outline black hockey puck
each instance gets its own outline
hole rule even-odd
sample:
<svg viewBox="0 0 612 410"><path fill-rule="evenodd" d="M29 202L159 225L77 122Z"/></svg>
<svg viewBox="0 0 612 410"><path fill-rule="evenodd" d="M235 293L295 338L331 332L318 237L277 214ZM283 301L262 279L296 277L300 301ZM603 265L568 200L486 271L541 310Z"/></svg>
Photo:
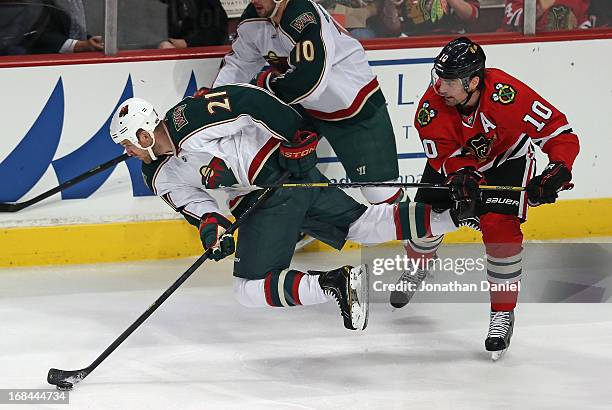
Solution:
<svg viewBox="0 0 612 410"><path fill-rule="evenodd" d="M73 384L67 381L59 381L56 386L57 390L64 391L68 391L72 390L73 386Z"/></svg>

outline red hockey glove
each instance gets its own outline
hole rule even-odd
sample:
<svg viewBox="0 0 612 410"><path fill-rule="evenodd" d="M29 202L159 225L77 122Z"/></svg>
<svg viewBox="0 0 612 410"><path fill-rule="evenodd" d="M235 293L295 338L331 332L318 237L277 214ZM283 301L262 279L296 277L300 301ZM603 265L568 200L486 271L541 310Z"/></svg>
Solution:
<svg viewBox="0 0 612 410"><path fill-rule="evenodd" d="M293 175L298 178L305 175L309 171L317 164L316 148L319 140L318 136L315 132L307 131L297 131L293 138L293 143L283 142L279 149L279 164Z"/></svg>
<svg viewBox="0 0 612 410"><path fill-rule="evenodd" d="M207 87L202 87L200 88L194 92L193 97L196 98L202 97L207 94L211 91L211 88Z"/></svg>
<svg viewBox="0 0 612 410"><path fill-rule="evenodd" d="M279 74L278 70L273 67L267 66L262 69L261 71L256 74L250 82L250 84L255 85L268 91L274 93L269 83L276 78Z"/></svg>
<svg viewBox="0 0 612 410"><path fill-rule="evenodd" d="M202 243L205 250L212 248L211 254L211 258L218 261L234 253L235 249L234 239L231 234L225 234L226 229L231 225L230 221L223 216L217 213L207 213L202 216L199 230Z"/></svg>

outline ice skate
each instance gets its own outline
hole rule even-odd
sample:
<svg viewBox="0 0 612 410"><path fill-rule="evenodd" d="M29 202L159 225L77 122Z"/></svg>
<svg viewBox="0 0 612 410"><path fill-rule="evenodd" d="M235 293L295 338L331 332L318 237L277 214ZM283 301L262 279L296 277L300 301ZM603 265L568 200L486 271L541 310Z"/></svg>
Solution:
<svg viewBox="0 0 612 410"><path fill-rule="evenodd" d="M491 311L490 316L490 322L489 329L485 343L486 350L492 352L492 360L496 361L501 358L508 349L513 332L514 322L514 311Z"/></svg>
<svg viewBox="0 0 612 410"><path fill-rule="evenodd" d="M392 291L390 295L390 303L393 307L398 309L403 307L410 302L416 291L429 272L425 269L417 268L416 271L410 270L403 272L401 276L397 279L395 290Z"/></svg>
<svg viewBox="0 0 612 410"><path fill-rule="evenodd" d="M345 327L351 330L364 330L367 326L369 307L369 281L367 265L352 267L347 265L340 268L326 272L320 272L319 283L322 289L327 293L334 297L340 308Z"/></svg>

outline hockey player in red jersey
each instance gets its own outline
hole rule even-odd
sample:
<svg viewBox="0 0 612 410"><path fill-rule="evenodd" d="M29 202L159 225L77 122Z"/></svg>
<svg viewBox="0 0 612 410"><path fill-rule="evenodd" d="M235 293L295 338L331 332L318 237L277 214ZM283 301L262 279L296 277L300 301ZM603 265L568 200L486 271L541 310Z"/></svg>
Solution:
<svg viewBox="0 0 612 410"><path fill-rule="evenodd" d="M430 189L419 189L414 201L429 203L438 211L453 207L465 217L471 214L478 218L487 257L487 280L493 284L518 284L522 274L522 240L521 223L527 219L527 207L555 202L559 191L570 187L572 165L579 151L579 142L565 115L528 86L500 69L485 68L485 55L481 47L466 37L461 37L448 43L435 59L431 84L421 99L414 120L428 160L423 173L422 182L445 183L449 185L450 199L447 193ZM491 309L489 330L485 343L486 350L493 352L493 359L498 358L509 345L514 323L514 312L518 295L518 286L506 286L504 291L490 290ZM410 240L406 249L413 260L433 257L442 240L442 236L425 240ZM549 163L540 175L535 176L534 144L548 155ZM477 186L484 184L526 186L524 192L480 191ZM396 307L405 306L414 293L392 292L391 303ZM427 272L421 268L413 275L402 274L400 281L420 284Z"/></svg>

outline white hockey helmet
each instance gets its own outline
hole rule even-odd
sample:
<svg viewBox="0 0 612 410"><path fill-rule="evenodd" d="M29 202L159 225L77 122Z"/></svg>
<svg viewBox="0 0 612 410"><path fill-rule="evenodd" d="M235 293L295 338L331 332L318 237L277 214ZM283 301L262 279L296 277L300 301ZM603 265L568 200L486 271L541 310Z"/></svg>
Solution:
<svg viewBox="0 0 612 410"><path fill-rule="evenodd" d="M125 140L127 140L138 148L146 149L153 160L157 159L152 150L155 143L154 130L159 123L160 119L152 104L140 98L130 98L122 103L113 116L110 125L110 131L111 137L115 143L119 144ZM137 133L139 129L146 130L154 141L149 147L142 147L138 140Z"/></svg>

